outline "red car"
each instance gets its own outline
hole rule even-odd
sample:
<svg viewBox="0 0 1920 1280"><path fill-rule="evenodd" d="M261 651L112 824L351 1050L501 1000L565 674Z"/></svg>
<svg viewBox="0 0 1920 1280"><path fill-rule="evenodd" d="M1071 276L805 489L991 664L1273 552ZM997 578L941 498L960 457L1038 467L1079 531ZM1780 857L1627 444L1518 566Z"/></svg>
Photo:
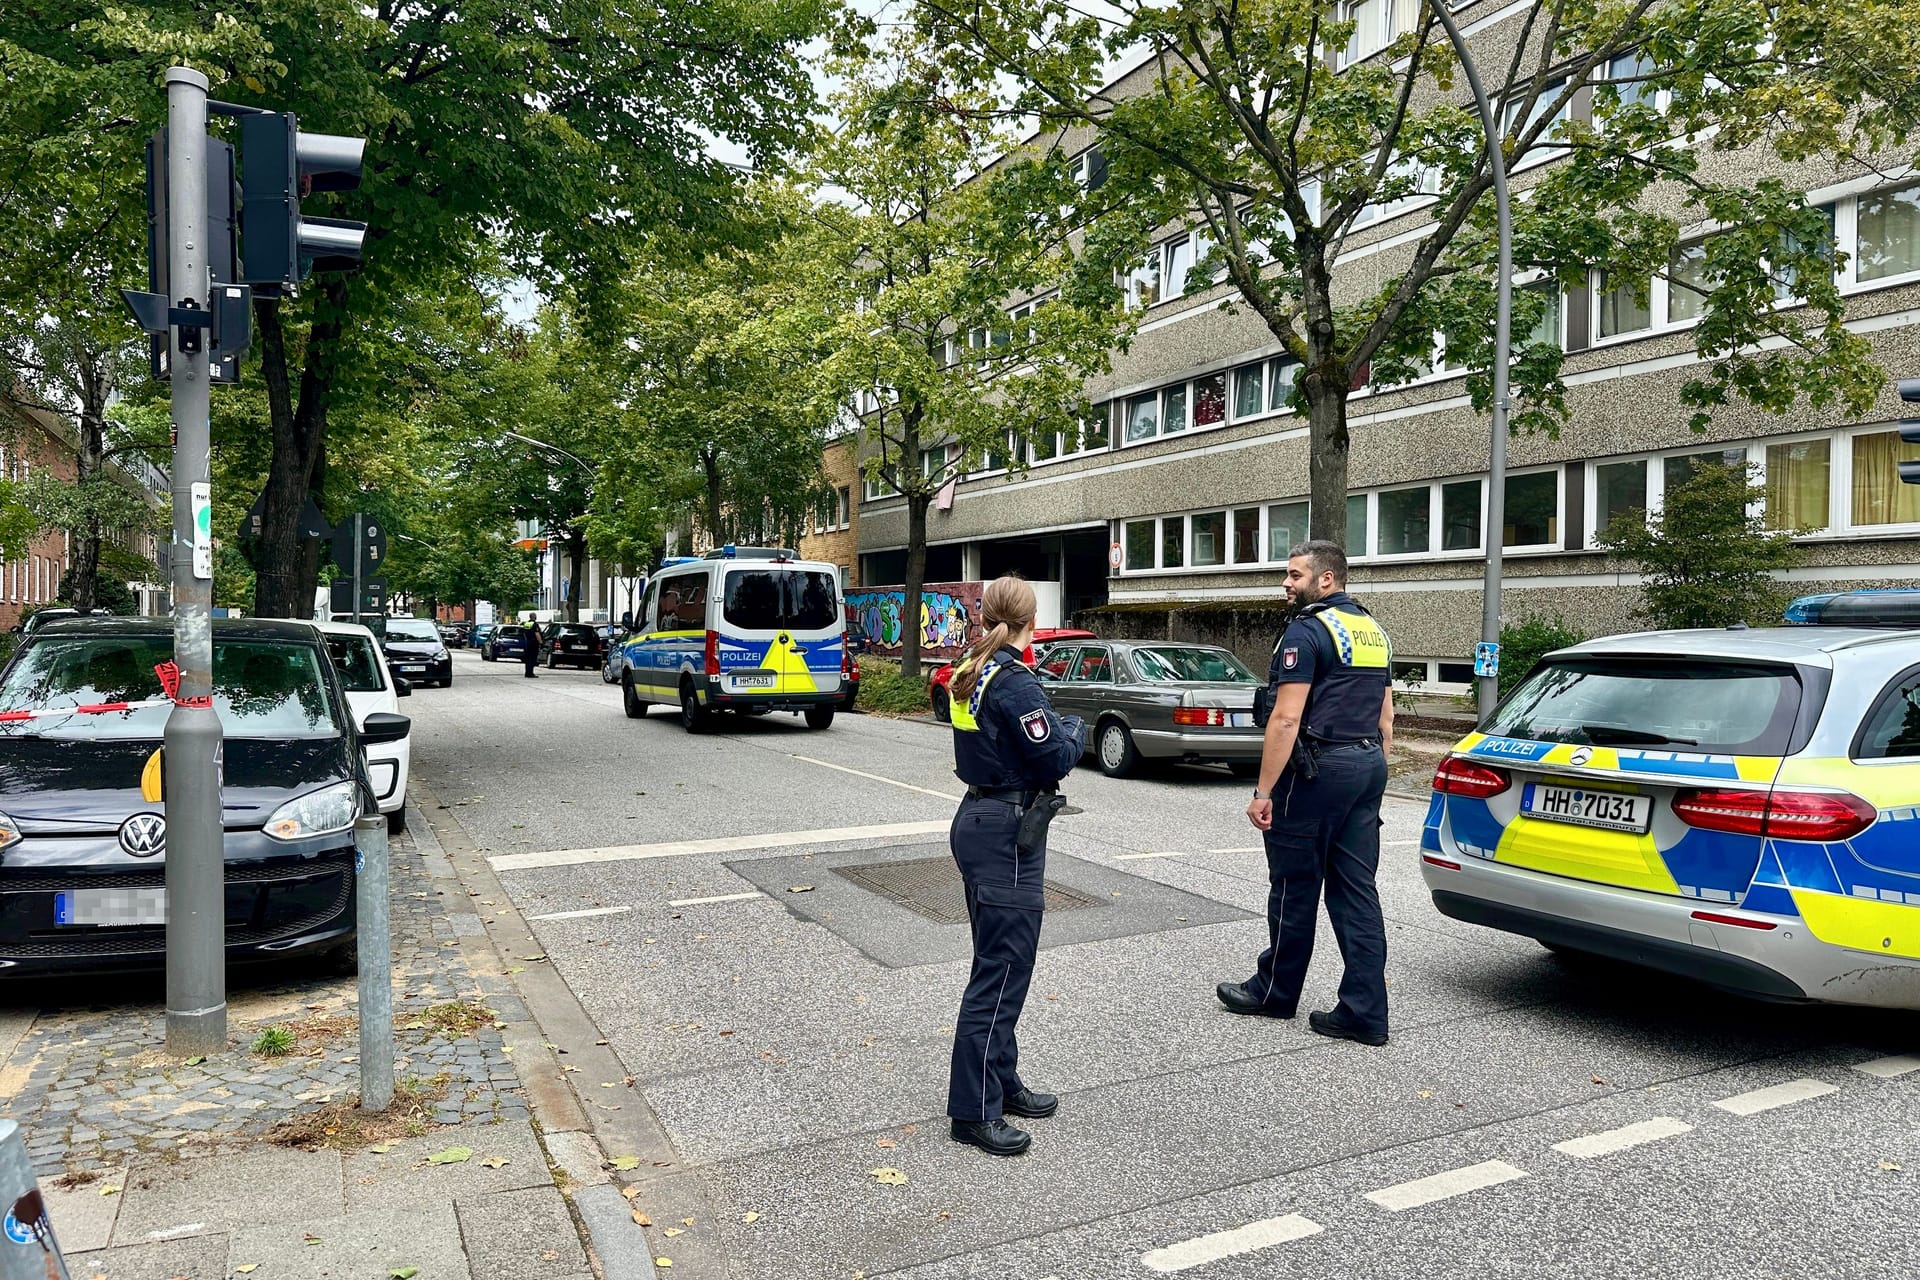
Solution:
<svg viewBox="0 0 1920 1280"><path fill-rule="evenodd" d="M1030 665L1043 653L1048 645L1059 641L1097 639L1095 633L1083 629L1065 628L1035 628L1032 647L1023 654L1023 661ZM931 676L931 698L933 714L940 722L950 722L950 697L948 689L955 663L948 662L935 669Z"/></svg>

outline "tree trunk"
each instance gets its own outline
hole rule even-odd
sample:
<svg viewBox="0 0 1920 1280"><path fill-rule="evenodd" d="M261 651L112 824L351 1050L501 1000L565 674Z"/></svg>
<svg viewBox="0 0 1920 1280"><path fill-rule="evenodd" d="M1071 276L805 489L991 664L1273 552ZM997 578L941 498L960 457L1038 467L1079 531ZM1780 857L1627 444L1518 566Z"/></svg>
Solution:
<svg viewBox="0 0 1920 1280"><path fill-rule="evenodd" d="M76 530L71 567L71 605L83 614L96 606L99 563L102 543L102 533L97 505L91 501L91 487L97 483L107 483L104 476L106 402L111 390L103 378L89 376L79 423L79 448L76 458L76 484L85 502L86 519L83 528Z"/></svg>
<svg viewBox="0 0 1920 1280"><path fill-rule="evenodd" d="M907 554L901 618L902 634L901 673L907 679L917 679L920 674L920 651L922 634L921 613L927 549L927 514L931 501L931 494L908 493L907 498L909 521Z"/></svg>
<svg viewBox="0 0 1920 1280"><path fill-rule="evenodd" d="M578 622L583 578L586 567L586 540L583 534L570 530L565 541L567 560L570 571L568 576L565 606L567 622Z"/></svg>
<svg viewBox="0 0 1920 1280"><path fill-rule="evenodd" d="M1310 537L1317 540L1329 540L1346 547L1349 531L1347 527L1348 435L1346 420L1348 380L1340 363L1328 360L1302 374L1302 389L1308 404L1309 454ZM1363 555L1364 546L1347 548L1349 555Z"/></svg>
<svg viewBox="0 0 1920 1280"><path fill-rule="evenodd" d="M330 356L341 332L340 304L344 301L345 284L332 280L326 284L305 344L297 403L290 376L286 335L277 302L261 301L255 305L255 328L260 347L263 381L267 390L273 453L266 485L262 530L255 556L256 582L254 614L264 617L306 618L312 616L319 558L317 548L299 532L299 517L321 457L331 379Z"/></svg>
<svg viewBox="0 0 1920 1280"><path fill-rule="evenodd" d="M707 526L706 531L712 545L716 547L731 541L725 534L722 525L725 515L723 508L723 480L718 461L718 450L711 446L701 449L700 455L705 482L704 521ZM690 545L688 553L699 554L697 549Z"/></svg>

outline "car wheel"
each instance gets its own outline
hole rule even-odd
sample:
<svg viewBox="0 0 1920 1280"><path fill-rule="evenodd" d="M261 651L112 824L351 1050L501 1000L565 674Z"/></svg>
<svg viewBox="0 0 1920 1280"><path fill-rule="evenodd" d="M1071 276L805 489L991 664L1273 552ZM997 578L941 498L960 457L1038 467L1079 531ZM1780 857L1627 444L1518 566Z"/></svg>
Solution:
<svg viewBox="0 0 1920 1280"><path fill-rule="evenodd" d="M830 727L835 717L836 709L832 704L808 707L803 715L810 730L823 730Z"/></svg>
<svg viewBox="0 0 1920 1280"><path fill-rule="evenodd" d="M944 723L951 723L951 698L946 688L935 686L931 696L932 714L937 721Z"/></svg>
<svg viewBox="0 0 1920 1280"><path fill-rule="evenodd" d="M1257 779L1260 773L1261 763L1257 761L1236 761L1229 764L1230 771L1234 777L1246 779Z"/></svg>
<svg viewBox="0 0 1920 1280"><path fill-rule="evenodd" d="M634 719L644 718L648 712L648 704L639 698L632 684L631 674L627 673L621 678L623 708L627 717Z"/></svg>
<svg viewBox="0 0 1920 1280"><path fill-rule="evenodd" d="M391 812L386 815L389 835L403 833L407 828L406 811L404 806Z"/></svg>
<svg viewBox="0 0 1920 1280"><path fill-rule="evenodd" d="M559 669L559 658L557 650L550 650L547 657L547 665L550 671Z"/></svg>
<svg viewBox="0 0 1920 1280"><path fill-rule="evenodd" d="M490 645L482 648L481 654L483 661L492 662L496 660L495 654Z"/></svg>
<svg viewBox="0 0 1920 1280"><path fill-rule="evenodd" d="M358 951L357 942L350 941L322 953L317 966L323 974L336 977L349 977L356 976L358 972Z"/></svg>
<svg viewBox="0 0 1920 1280"><path fill-rule="evenodd" d="M1138 764L1139 757L1130 733L1125 725L1116 720L1109 720L1100 726L1096 739L1097 746L1096 755L1100 769L1109 777L1122 778L1133 772Z"/></svg>
<svg viewBox="0 0 1920 1280"><path fill-rule="evenodd" d="M680 689L680 720L683 728L690 734L698 734L705 731L710 721L709 712L700 706L696 692L691 682L685 682Z"/></svg>
<svg viewBox="0 0 1920 1280"><path fill-rule="evenodd" d="M602 665L602 671L601 671L603 682L609 684L615 684L620 682L619 678L615 673L612 663L610 661Z"/></svg>
<svg viewBox="0 0 1920 1280"><path fill-rule="evenodd" d="M441 678L438 682L439 687L444 688L451 688L453 681L451 674Z"/></svg>

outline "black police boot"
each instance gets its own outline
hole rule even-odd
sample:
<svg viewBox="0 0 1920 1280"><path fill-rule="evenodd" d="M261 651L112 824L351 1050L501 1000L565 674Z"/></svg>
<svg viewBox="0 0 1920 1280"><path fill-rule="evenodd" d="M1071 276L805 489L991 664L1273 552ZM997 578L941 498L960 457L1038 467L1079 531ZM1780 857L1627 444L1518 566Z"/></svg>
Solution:
<svg viewBox="0 0 1920 1280"><path fill-rule="evenodd" d="M1278 1019L1291 1019L1295 1013L1294 1007L1271 1004L1261 999L1241 983L1220 983L1216 990L1218 999L1227 1010L1236 1014L1271 1017Z"/></svg>
<svg viewBox="0 0 1920 1280"><path fill-rule="evenodd" d="M973 1145L991 1155L1009 1157L1024 1154L1031 1144L1031 1135L1006 1123L1004 1119L997 1118L984 1121L953 1120L951 1135L954 1141Z"/></svg>
<svg viewBox="0 0 1920 1280"><path fill-rule="evenodd" d="M1007 1114L1032 1119L1052 1117L1057 1110L1059 1101L1056 1095L1038 1092L1023 1088L1004 1099L1003 1108Z"/></svg>
<svg viewBox="0 0 1920 1280"><path fill-rule="evenodd" d="M1311 1031L1326 1037L1351 1040L1364 1045L1375 1047L1383 1046L1389 1042L1388 1033L1368 1031L1350 1024L1338 1016L1336 1011L1311 1011L1308 1020Z"/></svg>

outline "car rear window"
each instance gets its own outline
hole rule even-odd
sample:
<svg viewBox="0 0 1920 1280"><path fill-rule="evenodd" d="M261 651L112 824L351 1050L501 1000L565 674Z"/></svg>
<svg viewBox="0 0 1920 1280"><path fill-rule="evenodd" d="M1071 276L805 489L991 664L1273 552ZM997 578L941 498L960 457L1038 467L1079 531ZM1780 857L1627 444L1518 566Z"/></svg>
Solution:
<svg viewBox="0 0 1920 1280"><path fill-rule="evenodd" d="M835 574L830 572L798 569L738 569L727 572L725 579L723 613L726 623L743 630L784 630L821 631L833 626L839 614Z"/></svg>
<svg viewBox="0 0 1920 1280"><path fill-rule="evenodd" d="M1803 690L1792 666L1685 658L1568 659L1546 663L1530 674L1484 727L1488 734L1534 740L1612 746L1663 748L1718 754L1774 756L1787 754Z"/></svg>
<svg viewBox="0 0 1920 1280"><path fill-rule="evenodd" d="M1133 649L1134 666L1142 680L1153 682L1182 682L1189 681L1258 683L1258 679L1231 652L1204 648L1167 646Z"/></svg>
<svg viewBox="0 0 1920 1280"><path fill-rule="evenodd" d="M0 724L0 736L37 736L80 739L161 738L170 709L154 667L172 658L171 636L115 636L46 637L27 646L0 684L0 711L54 710L107 703L157 701L162 704L128 711L60 714ZM329 736L337 730L323 683L318 651L305 644L216 638L213 653L214 706L226 737L268 738Z"/></svg>
<svg viewBox="0 0 1920 1280"><path fill-rule="evenodd" d="M417 619L388 618L386 628L389 638L407 641L439 642L440 638L438 626L429 620Z"/></svg>

